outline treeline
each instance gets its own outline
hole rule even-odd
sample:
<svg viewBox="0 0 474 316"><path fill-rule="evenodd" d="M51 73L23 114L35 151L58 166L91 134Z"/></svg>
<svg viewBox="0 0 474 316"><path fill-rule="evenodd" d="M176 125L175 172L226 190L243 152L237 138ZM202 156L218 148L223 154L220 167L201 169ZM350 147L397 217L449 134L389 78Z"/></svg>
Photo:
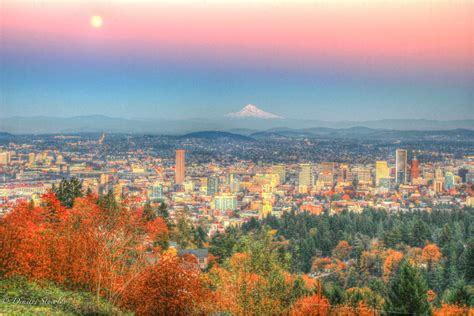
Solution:
<svg viewBox="0 0 474 316"><path fill-rule="evenodd" d="M288 268L292 273L312 273L312 275L324 275L324 293L331 304L357 304L364 296L368 296L365 301L381 309L386 308L400 312L412 311L413 306L405 306L413 296L420 300L419 304L429 311L430 307L439 307L443 304L454 304L460 306L472 306L474 302L473 286L474 282L474 211L471 207L463 209L439 210L428 212L391 213L373 209L367 209L360 213L348 212L333 215L323 214L318 216L307 213L288 212L283 214L281 218L270 216L261 221L253 219L238 228L234 227L227 229L226 234L216 234L210 242L210 251L219 258L219 262L225 262L228 257L238 250L240 241L248 238L255 239L266 231L272 232L272 250L279 259L281 265ZM400 289L400 278L409 278L410 282L405 283L419 288L416 292L393 294Z"/></svg>

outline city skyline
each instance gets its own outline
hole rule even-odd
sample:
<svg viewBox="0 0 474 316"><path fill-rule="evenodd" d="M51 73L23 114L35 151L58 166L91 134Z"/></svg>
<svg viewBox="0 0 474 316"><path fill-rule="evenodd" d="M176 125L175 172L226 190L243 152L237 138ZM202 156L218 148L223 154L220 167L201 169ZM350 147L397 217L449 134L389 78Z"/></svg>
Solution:
<svg viewBox="0 0 474 316"><path fill-rule="evenodd" d="M474 50L474 0L0 0L0 295L0 315L403 315L474 315L474 189Z"/></svg>
<svg viewBox="0 0 474 316"><path fill-rule="evenodd" d="M163 1L134 4L129 1L74 1L54 2L26 1L4 1L0 19L1 37L0 68L2 72L1 117L42 115L64 117L99 114L128 118L161 118L178 119L200 117L221 117L250 103L287 118L328 120L372 120L396 118L451 119L474 118L472 93L474 79L470 21L468 12L472 12L473 3L469 1L410 2L344 1L300 1L289 3L262 2L213 1L204 3L192 1L175 4Z"/></svg>

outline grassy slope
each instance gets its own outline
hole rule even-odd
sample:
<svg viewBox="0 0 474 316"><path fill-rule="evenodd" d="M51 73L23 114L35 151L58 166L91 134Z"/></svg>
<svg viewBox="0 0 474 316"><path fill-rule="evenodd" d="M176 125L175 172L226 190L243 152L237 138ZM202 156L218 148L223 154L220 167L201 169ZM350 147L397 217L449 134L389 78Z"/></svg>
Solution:
<svg viewBox="0 0 474 316"><path fill-rule="evenodd" d="M6 314L7 315L105 315L116 314L121 311L102 300L98 305L93 294L86 292L76 292L64 290L52 284L46 284L41 286L37 283L33 282L29 282L23 279L6 279L0 280L0 315ZM17 299L21 299L24 303L19 303ZM27 301L35 303L32 304L26 303ZM57 303L49 303L53 301Z"/></svg>

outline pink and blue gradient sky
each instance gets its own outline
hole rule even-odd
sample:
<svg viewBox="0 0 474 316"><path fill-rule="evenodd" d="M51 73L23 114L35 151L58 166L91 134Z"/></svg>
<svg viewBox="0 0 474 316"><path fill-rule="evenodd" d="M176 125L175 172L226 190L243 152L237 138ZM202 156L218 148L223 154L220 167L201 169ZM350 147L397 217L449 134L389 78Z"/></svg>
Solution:
<svg viewBox="0 0 474 316"><path fill-rule="evenodd" d="M0 5L0 44L1 116L49 115L62 116L97 114L126 117L197 117L205 115L219 116L250 103L287 117L332 120L357 120L391 118L416 118L449 119L474 118L474 1L409 0L231 1L113 1L81 1L3 0ZM101 15L104 22L101 28L92 28L89 22L92 15Z"/></svg>

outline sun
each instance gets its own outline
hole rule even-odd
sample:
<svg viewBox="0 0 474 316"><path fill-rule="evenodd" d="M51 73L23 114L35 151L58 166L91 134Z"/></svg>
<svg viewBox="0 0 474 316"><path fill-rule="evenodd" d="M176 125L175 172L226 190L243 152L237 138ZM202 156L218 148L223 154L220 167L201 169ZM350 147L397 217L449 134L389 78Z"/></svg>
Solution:
<svg viewBox="0 0 474 316"><path fill-rule="evenodd" d="M90 22L91 26L95 28L100 28L102 26L103 22L103 20L101 16L96 15L91 17Z"/></svg>

